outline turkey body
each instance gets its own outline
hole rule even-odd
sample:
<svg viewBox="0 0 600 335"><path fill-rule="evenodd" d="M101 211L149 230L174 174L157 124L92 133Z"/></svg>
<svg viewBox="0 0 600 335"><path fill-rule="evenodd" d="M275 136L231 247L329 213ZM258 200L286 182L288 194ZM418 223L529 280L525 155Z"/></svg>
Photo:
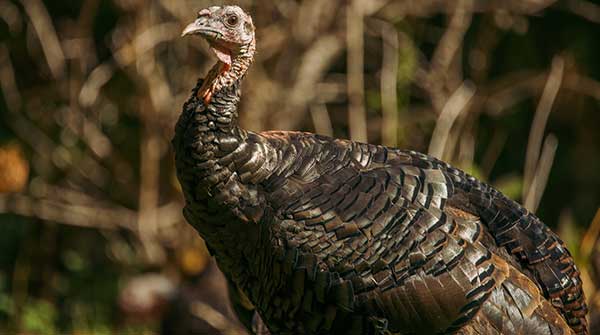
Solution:
<svg viewBox="0 0 600 335"><path fill-rule="evenodd" d="M254 133L237 127L237 106L240 94L239 83L215 93L208 105L196 96L200 83L184 107L173 141L178 175L186 200L184 215L205 240L223 272L249 299L273 334L586 334L586 308L578 271L563 242L535 216L491 187L441 161L420 153L297 132L274 132Z"/></svg>

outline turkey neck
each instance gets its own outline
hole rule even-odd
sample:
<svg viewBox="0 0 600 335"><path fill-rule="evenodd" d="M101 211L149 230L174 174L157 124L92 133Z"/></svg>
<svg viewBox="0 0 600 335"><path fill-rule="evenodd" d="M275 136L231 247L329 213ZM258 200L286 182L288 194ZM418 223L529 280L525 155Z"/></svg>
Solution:
<svg viewBox="0 0 600 335"><path fill-rule="evenodd" d="M257 136L238 127L238 113L237 108L240 98L240 86L246 70L252 61L246 52L234 58L228 71L223 72L223 63L217 63L207 77L208 81L200 81L187 102L178 122L173 143L175 149L177 173L186 199L184 214L189 223L201 234L216 257L222 270L232 279L239 284L247 283L249 277L256 277L256 274L240 273L245 269L257 268L252 266L241 266L239 262L254 262L259 255L257 248L266 253L268 248L259 248L268 243L264 225L258 223L263 213L264 201L261 197L257 184L248 178L253 178L268 155L251 139ZM203 98L202 90L207 87L215 87L208 105ZM243 172L251 170L248 175Z"/></svg>
<svg viewBox="0 0 600 335"><path fill-rule="evenodd" d="M242 46L231 57L231 65L219 61L212 67L204 80L200 79L191 96L184 106L184 110L178 122L174 142L177 151L181 146L194 157L195 173L201 179L195 181L209 188L216 187L221 181L219 173L229 169L222 164L221 158L235 151L246 138L248 134L238 126L238 104L240 100L241 91L240 87L245 74L252 62L256 44L253 41L247 45Z"/></svg>
<svg viewBox="0 0 600 335"><path fill-rule="evenodd" d="M211 95L217 94L221 91L229 87L239 85L253 61L256 45L254 39L250 43L243 45L237 50L232 52L230 65L219 60L212 68L208 74L203 85L196 94L204 95L205 92L209 91L209 101ZM205 103L209 102L205 98Z"/></svg>

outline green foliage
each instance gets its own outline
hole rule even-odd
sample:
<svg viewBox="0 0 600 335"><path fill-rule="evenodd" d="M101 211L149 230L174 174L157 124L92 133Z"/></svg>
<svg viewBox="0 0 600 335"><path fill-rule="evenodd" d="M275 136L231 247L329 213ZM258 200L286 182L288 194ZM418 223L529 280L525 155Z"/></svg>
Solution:
<svg viewBox="0 0 600 335"><path fill-rule="evenodd" d="M496 180L495 185L498 189L500 191L510 198L518 201L521 197L523 185L523 181L521 176L517 175L507 175Z"/></svg>
<svg viewBox="0 0 600 335"><path fill-rule="evenodd" d="M22 328L24 332L34 334L45 334L49 335L58 333L55 324L57 319L58 313L54 305L42 300L36 300L25 305L23 309L22 320Z"/></svg>
<svg viewBox="0 0 600 335"><path fill-rule="evenodd" d="M14 302L11 296L1 291L0 296L0 315L10 318L14 317L15 311L15 307Z"/></svg>
<svg viewBox="0 0 600 335"><path fill-rule="evenodd" d="M85 271L88 265L86 260L79 254L75 251L71 250L67 250L63 255L63 262L68 270L74 272L80 272Z"/></svg>

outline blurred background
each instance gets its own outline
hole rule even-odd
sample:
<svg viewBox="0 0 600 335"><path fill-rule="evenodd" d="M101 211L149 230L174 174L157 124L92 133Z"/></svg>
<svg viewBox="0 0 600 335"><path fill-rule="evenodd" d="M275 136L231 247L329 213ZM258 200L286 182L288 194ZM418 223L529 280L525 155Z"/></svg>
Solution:
<svg viewBox="0 0 600 335"><path fill-rule="evenodd" d="M170 141L182 105L196 81L216 62L203 40L178 37L186 24L194 20L196 11L222 1L178 0L84 0L80 1L0 0L0 333L47 334L155 334L166 329L169 334L244 334L226 303L226 285L200 239L181 217L182 198L175 176ZM600 298L596 293L600 260L596 246L600 224L600 1L575 0L419 1L366 0L265 0L261 1L234 1L252 14L257 28L258 50L255 63L245 80L240 123L250 130L294 129L429 152L492 184L539 215L566 241L580 267L591 308Z"/></svg>

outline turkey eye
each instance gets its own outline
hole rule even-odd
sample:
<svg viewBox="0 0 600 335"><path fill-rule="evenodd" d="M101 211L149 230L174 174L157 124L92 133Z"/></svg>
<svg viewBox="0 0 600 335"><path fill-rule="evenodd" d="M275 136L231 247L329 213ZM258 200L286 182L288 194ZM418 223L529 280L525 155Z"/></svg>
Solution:
<svg viewBox="0 0 600 335"><path fill-rule="evenodd" d="M232 27L236 26L238 22L238 16L236 15L231 15L226 18L226 24Z"/></svg>

